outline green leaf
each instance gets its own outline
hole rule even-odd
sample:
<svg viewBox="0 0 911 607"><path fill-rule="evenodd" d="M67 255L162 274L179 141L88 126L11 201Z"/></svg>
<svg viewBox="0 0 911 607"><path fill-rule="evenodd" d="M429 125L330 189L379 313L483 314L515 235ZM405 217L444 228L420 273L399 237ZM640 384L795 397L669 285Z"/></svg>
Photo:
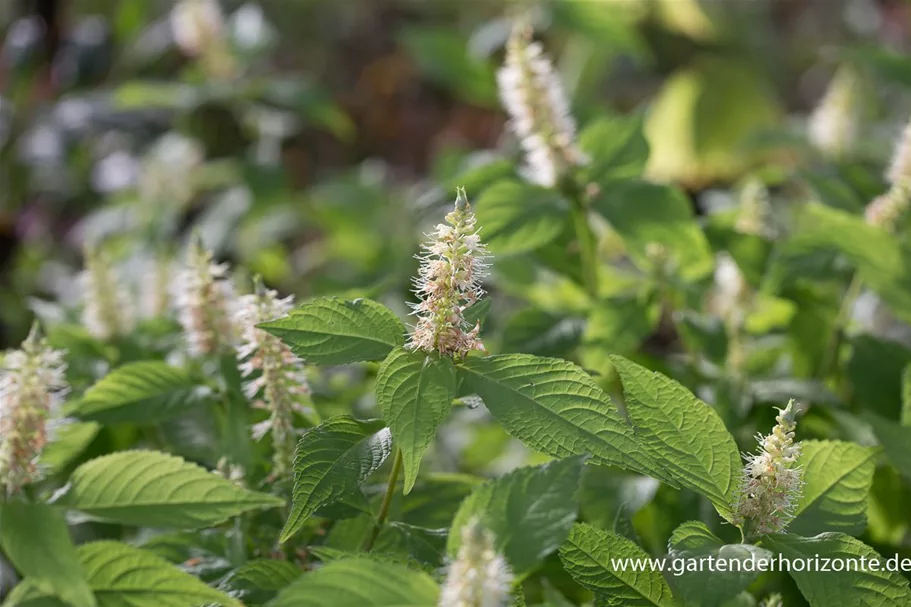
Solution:
<svg viewBox="0 0 911 607"><path fill-rule="evenodd" d="M729 519L735 491L739 483L741 467L740 455L735 441L714 409L697 398L679 383L619 356L611 355L611 360L622 380L627 410L640 442L667 474L682 486L691 489L708 497L722 516Z"/></svg>
<svg viewBox="0 0 911 607"><path fill-rule="evenodd" d="M99 541L82 545L77 549L78 560L87 574L89 585L94 592L100 607L196 607L207 604L213 604L225 607L244 607L241 603L220 591L210 587L195 577L151 553L122 543L111 541ZM26 579L11 595L3 607L49 607L57 604L44 602L46 593Z"/></svg>
<svg viewBox="0 0 911 607"><path fill-rule="evenodd" d="M578 344L586 322L581 318L560 316L537 308L526 308L519 311L508 320L503 332L503 349L508 351L555 357L569 354Z"/></svg>
<svg viewBox="0 0 911 607"><path fill-rule="evenodd" d="M439 425L449 413L456 390L456 372L450 358L397 348L387 358L380 367L376 379L375 389L377 402L390 429L396 446L401 450L404 467L404 494L409 493L417 477L422 456L432 441Z"/></svg>
<svg viewBox="0 0 911 607"><path fill-rule="evenodd" d="M17 571L38 588L57 596L75 607L94 607L97 603L87 582L66 524L61 514L48 505L37 503L10 502L0 505L0 546Z"/></svg>
<svg viewBox="0 0 911 607"><path fill-rule="evenodd" d="M587 182L602 182L606 179L626 179L640 177L648 161L649 147L643 131L643 115L613 116L600 118L587 125L579 136L579 146L589 157L589 162L584 168Z"/></svg>
<svg viewBox="0 0 911 607"><path fill-rule="evenodd" d="M726 544L712 533L704 523L689 521L679 526L673 533L669 541L669 557L680 564L674 564L677 584L688 606L715 607L736 596L759 577L762 570L755 564L761 561L769 562L775 556L767 550L748 544ZM721 561L727 562L725 566L713 566L711 571L705 564L710 557L714 562ZM685 565L703 563L702 570L684 570ZM752 565L746 565L746 561L753 561ZM683 572L677 575L678 570Z"/></svg>
<svg viewBox="0 0 911 607"><path fill-rule="evenodd" d="M453 521L447 544L449 555L455 557L461 544L461 529L476 517L484 527L493 533L497 550L504 555L516 575L521 576L534 568L549 554L560 546L576 519L578 508L578 492L584 458L573 457L555 461L538 467L520 468L500 478L489 481L477 487L462 504Z"/></svg>
<svg viewBox="0 0 911 607"><path fill-rule="evenodd" d="M83 397L69 413L85 420L96 421L103 424L129 423L146 424L180 416L197 403L202 388L187 372L160 361L142 361L127 364L114 370L88 389Z"/></svg>
<svg viewBox="0 0 911 607"><path fill-rule="evenodd" d="M616 297L598 303L591 314L582 337L583 344L582 355L583 364L588 368L601 371L609 365L608 355L612 353L624 354L635 351L646 337L653 331L658 321L659 310L657 306L651 306L637 298L627 297Z"/></svg>
<svg viewBox="0 0 911 607"><path fill-rule="evenodd" d="M841 533L825 533L809 538L789 534L771 535L764 538L763 543L786 558L812 560L818 555L823 558L836 559L852 559L843 563L846 567L850 566L852 571L823 573L807 568L803 571L790 570L790 575L811 607L853 606L858 605L869 607L905 607L911 604L911 591L908 580L898 573L886 571L886 562L876 551L859 540ZM879 561L878 570L874 571L869 566L859 567L861 557L868 561Z"/></svg>
<svg viewBox="0 0 911 607"><path fill-rule="evenodd" d="M395 563L362 557L332 561L315 571L307 573L285 589L270 603L268 607L429 607L437 604L440 589L429 575Z"/></svg>
<svg viewBox="0 0 911 607"><path fill-rule="evenodd" d="M380 304L368 299L360 299L348 301L333 297L310 300L292 311L289 315L257 326L277 336L288 345L295 354L310 363L325 365L337 365L384 358L393 349L404 344L404 327L392 311Z"/></svg>
<svg viewBox="0 0 911 607"><path fill-rule="evenodd" d="M218 584L219 589L249 605L262 604L273 598L278 592L289 585L299 577L303 572L300 567L290 562L271 559L256 559L245 563L225 576Z"/></svg>
<svg viewBox="0 0 911 607"><path fill-rule="evenodd" d="M84 451L87 446L94 440L101 428L101 424L94 422L88 422L80 423L66 423L53 432L53 440L46 446L41 455L40 465L54 472L59 472Z"/></svg>
<svg viewBox="0 0 911 607"><path fill-rule="evenodd" d="M911 364L907 364L902 373L902 401L901 422L903 426L911 427Z"/></svg>
<svg viewBox="0 0 911 607"><path fill-rule="evenodd" d="M374 552L378 554L389 554L405 556L436 569L443 566L445 558L448 529L427 529L396 521L392 521L383 526L374 546Z"/></svg>
<svg viewBox="0 0 911 607"><path fill-rule="evenodd" d="M635 470L664 479L662 472L643 452L632 430L610 399L581 368L565 360L521 354L468 358L460 367L460 372L470 388L476 392L507 432L531 448L557 458L590 453L597 463Z"/></svg>
<svg viewBox="0 0 911 607"><path fill-rule="evenodd" d="M680 276L687 279L697 279L710 273L715 265L708 241L695 219L691 204L682 191L673 187L635 181L630 181L614 185L594 201L594 206L623 238L630 254L642 267L650 267L649 247L658 243L665 247Z"/></svg>
<svg viewBox="0 0 911 607"><path fill-rule="evenodd" d="M249 510L282 506L285 502L279 497L247 490L199 466L172 455L151 451L121 451L94 459L78 467L71 477L68 491L61 500L62 504L103 520L144 527L195 529L215 525Z"/></svg>
<svg viewBox="0 0 911 607"><path fill-rule="evenodd" d="M615 559L651 559L640 547L625 537L599 529L585 523L580 523L573 526L568 538L560 548L560 557L566 570L576 582L594 592L599 601L595 604L621 607L673 607L675 603L670 588L660 572L647 566L638 571L632 566L622 567Z"/></svg>
<svg viewBox="0 0 911 607"><path fill-rule="evenodd" d="M911 479L911 427L900 425L894 421L886 419L871 412L864 412L864 419L871 424L874 433L889 460L906 478Z"/></svg>
<svg viewBox="0 0 911 607"><path fill-rule="evenodd" d="M850 534L858 534L866 528L867 498L872 485L876 462L877 450L860 446L854 443L835 441L802 441L802 453L799 460L804 482L801 498L795 510L795 518L787 527L791 532L809 536L825 531L838 531Z"/></svg>
<svg viewBox="0 0 911 607"><path fill-rule="evenodd" d="M381 466L392 450L391 431L375 421L362 422L347 416L339 416L328 420L304 433L297 446L294 465L293 508L281 534L281 542L287 541L319 507L336 501L353 492L375 471Z"/></svg>
<svg viewBox="0 0 911 607"><path fill-rule="evenodd" d="M479 224L482 228L481 236L492 252L503 255L527 252L546 245L562 233L569 213L568 204L559 194L551 190L511 180L498 182L484 191L474 205Z"/></svg>

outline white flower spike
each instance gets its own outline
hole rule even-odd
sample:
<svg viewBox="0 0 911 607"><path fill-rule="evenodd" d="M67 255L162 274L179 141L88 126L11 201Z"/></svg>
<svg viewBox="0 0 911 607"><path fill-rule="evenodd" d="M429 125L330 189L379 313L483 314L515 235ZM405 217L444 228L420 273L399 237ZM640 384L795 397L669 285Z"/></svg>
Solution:
<svg viewBox="0 0 911 607"><path fill-rule="evenodd" d="M809 139L818 150L828 157L837 160L843 159L854 151L859 133L861 101L861 87L858 74L851 66L843 66L838 69L822 99L809 118L808 129Z"/></svg>
<svg viewBox="0 0 911 607"><path fill-rule="evenodd" d="M101 249L94 247L85 247L85 269L79 276L83 302L82 320L89 332L100 340L129 334L135 326L135 302L109 258Z"/></svg>
<svg viewBox="0 0 911 607"><path fill-rule="evenodd" d="M513 576L504 557L496 552L494 535L476 520L472 520L461 529L461 543L456 560L451 564L441 591L439 607L506 607L511 601L510 593Z"/></svg>
<svg viewBox="0 0 911 607"><path fill-rule="evenodd" d="M286 315L293 306L293 297L279 298L276 291L265 289L261 282L257 281L255 292L240 298L235 320L241 331L241 343L236 349L242 375L247 379L245 390L248 398L263 397L255 406L268 410L271 414L268 420L254 427L254 438L259 439L270 431L273 439L273 466L272 477L277 479L286 478L291 475L295 447L298 436L294 426L294 414L309 415L313 411L308 407L310 390L303 363L281 340L256 326L261 323L271 321Z"/></svg>
<svg viewBox="0 0 911 607"><path fill-rule="evenodd" d="M747 456L733 522L742 528L747 536L782 532L793 517L793 512L801 493L803 484L800 469L796 463L801 451L799 442L794 441L797 411L793 400L783 409L779 409L779 414L776 418L777 424L768 436L757 435L760 446L760 454Z"/></svg>
<svg viewBox="0 0 911 607"><path fill-rule="evenodd" d="M476 219L470 208L464 188L459 188L454 210L447 215L445 224L438 224L423 247L424 253L419 257L421 264L415 283L420 302L412 306L418 319L407 346L412 349L433 352L460 358L475 350L483 351L484 347L478 336L480 326L470 327L464 316L464 311L477 302L483 294L481 282L487 275L487 252L476 230Z"/></svg>
<svg viewBox="0 0 911 607"><path fill-rule="evenodd" d="M575 141L576 126L560 80L549 58L545 55L541 44L530 40L532 30L523 24L517 24L507 44L505 64L498 72L497 78L501 101L511 119L510 128L518 137L526 157L525 177L530 181L546 187L554 187L569 167L586 163L586 157L577 147Z"/></svg>
<svg viewBox="0 0 911 607"><path fill-rule="evenodd" d="M234 288L228 277L228 264L214 264L213 253L205 248L198 236L193 238L189 248L185 265L178 274L173 295L179 321L183 329L189 353L195 357L228 352L236 343L236 330L232 322L231 313L235 300Z"/></svg>
<svg viewBox="0 0 911 607"><path fill-rule="evenodd" d="M37 323L20 348L5 355L0 366L0 490L7 495L15 494L24 486L41 478L38 462L54 423L59 421L59 409L68 387L65 377L66 366L63 351L52 349L40 335Z"/></svg>

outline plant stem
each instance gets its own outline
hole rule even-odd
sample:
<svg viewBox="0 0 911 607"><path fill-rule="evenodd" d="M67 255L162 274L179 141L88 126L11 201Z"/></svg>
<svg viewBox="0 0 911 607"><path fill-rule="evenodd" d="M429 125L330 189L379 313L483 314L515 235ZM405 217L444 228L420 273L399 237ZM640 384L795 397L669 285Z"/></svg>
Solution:
<svg viewBox="0 0 911 607"><path fill-rule="evenodd" d="M818 379L824 380L831 371L833 366L837 363L838 353L842 340L845 328L850 319L854 306L863 286L863 280L856 271L842 299L841 305L833 328L831 332L816 375Z"/></svg>
<svg viewBox="0 0 911 607"><path fill-rule="evenodd" d="M591 297L597 297L598 291L598 273L595 241L588 221L587 210L577 197L573 197L571 214L575 233L578 244L584 285L586 290Z"/></svg>
<svg viewBox="0 0 911 607"><path fill-rule="evenodd" d="M369 552L372 548L382 528L388 517L393 495L394 495L397 481L403 466L403 462L400 449L396 449L396 452L389 477L383 501L375 523L364 545L364 551Z"/></svg>

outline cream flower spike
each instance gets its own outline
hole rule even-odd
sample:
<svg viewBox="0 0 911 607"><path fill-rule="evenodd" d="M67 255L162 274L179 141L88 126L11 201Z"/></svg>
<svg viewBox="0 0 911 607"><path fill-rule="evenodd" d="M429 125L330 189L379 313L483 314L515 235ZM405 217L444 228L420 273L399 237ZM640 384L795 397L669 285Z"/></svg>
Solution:
<svg viewBox="0 0 911 607"><path fill-rule="evenodd" d="M0 367L0 491L7 495L15 494L25 485L40 479L39 458L49 438L49 433L55 422L59 421L59 409L68 387L65 377L66 366L63 351L52 349L41 336L36 323L18 350L7 353L3 358Z"/></svg>
<svg viewBox="0 0 911 607"><path fill-rule="evenodd" d="M184 266L180 271L174 284L174 304L178 313L178 319L183 329L189 353L195 357L228 352L236 342L236 332L231 315L235 301L235 292L228 276L228 264L214 264L212 252L204 247L199 237L195 235L191 241Z"/></svg>
<svg viewBox="0 0 911 607"><path fill-rule="evenodd" d="M254 405L267 410L271 413L268 420L254 427L254 438L258 440L268 432L272 433L273 445L273 478L287 478L291 475L295 448L298 436L294 426L295 414L307 415L313 412L308 405L311 392L303 364L280 339L255 326L285 316L293 306L293 297L279 298L276 291L267 289L257 279L254 293L240 297L234 319L241 331L241 343L236 347L241 373L247 380L245 387L247 397L251 399L261 395L262 399Z"/></svg>
<svg viewBox="0 0 911 607"><path fill-rule="evenodd" d="M902 187L907 189L911 189L911 120L903 130L899 140L896 145L893 154L890 165L886 174L886 178L893 187Z"/></svg>
<svg viewBox="0 0 911 607"><path fill-rule="evenodd" d="M462 357L475 350L483 351L484 347L478 336L480 326L470 327L464 316L465 310L477 302L483 294L481 282L487 275L487 252L476 230L476 219L470 208L464 188L459 188L454 210L447 215L445 224L438 224L423 247L424 253L418 257L421 262L418 276L415 280L415 292L421 300L412 306L418 319L407 345L410 349L458 357Z"/></svg>
<svg viewBox="0 0 911 607"><path fill-rule="evenodd" d="M121 279L107 254L99 248L88 245L85 250L85 269L79 277L83 301L82 321L91 334L101 340L129 334L135 326L135 306L133 298Z"/></svg>
<svg viewBox="0 0 911 607"><path fill-rule="evenodd" d="M797 411L792 399L784 409L780 409L772 433L767 436L757 435L761 450L758 454L747 456L733 522L741 528L747 537L782 532L793 517L793 513L801 494L803 484L800 469L796 463L801 451L799 442L794 441Z"/></svg>
<svg viewBox="0 0 911 607"><path fill-rule="evenodd" d="M562 84L550 60L544 53L541 43L531 41L531 29L520 22L516 26L507 44L505 63L496 76L502 104L511 118L509 125L518 138L525 153L526 163L524 174L529 181L547 187L554 187L569 167L586 163L586 156L575 146L576 128Z"/></svg>
<svg viewBox="0 0 911 607"><path fill-rule="evenodd" d="M809 118L808 129L808 136L813 145L826 156L838 160L850 155L854 151L859 133L861 97L859 77L854 68L844 65L838 69L822 99Z"/></svg>
<svg viewBox="0 0 911 607"><path fill-rule="evenodd" d="M461 533L461 544L455 561L451 564L440 594L439 607L506 607L511 600L510 593L513 576L504 557L496 552L493 534L482 526L476 519L463 526Z"/></svg>

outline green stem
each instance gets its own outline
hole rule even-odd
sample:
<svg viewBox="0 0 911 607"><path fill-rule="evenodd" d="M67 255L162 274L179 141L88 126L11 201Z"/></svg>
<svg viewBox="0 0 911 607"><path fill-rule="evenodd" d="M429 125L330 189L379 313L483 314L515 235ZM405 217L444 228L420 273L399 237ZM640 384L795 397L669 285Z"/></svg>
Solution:
<svg viewBox="0 0 911 607"><path fill-rule="evenodd" d="M364 545L364 551L369 552L372 548L381 530L387 519L393 496L395 492L397 481L403 466L403 461L400 449L396 449L396 452L387 485L383 501L375 523Z"/></svg>
<svg viewBox="0 0 911 607"><path fill-rule="evenodd" d="M588 294L594 298L598 296L598 274L595 239L589 224L586 209L577 198L573 196L573 203L571 212L574 229L579 248L581 267L583 278L583 283Z"/></svg>
<svg viewBox="0 0 911 607"><path fill-rule="evenodd" d="M855 273L842 299L841 305L833 329L830 334L816 375L818 379L825 379L832 370L833 366L837 363L837 356L842 340L845 329L848 323L855 304L863 285L863 281L859 274Z"/></svg>

